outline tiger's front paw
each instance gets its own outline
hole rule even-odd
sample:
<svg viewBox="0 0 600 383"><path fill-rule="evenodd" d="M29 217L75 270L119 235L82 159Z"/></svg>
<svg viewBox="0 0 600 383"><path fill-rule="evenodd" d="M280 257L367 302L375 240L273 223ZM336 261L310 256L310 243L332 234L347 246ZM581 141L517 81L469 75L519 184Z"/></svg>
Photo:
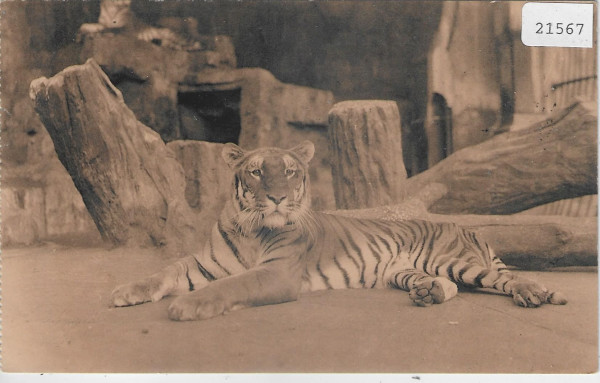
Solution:
<svg viewBox="0 0 600 383"><path fill-rule="evenodd" d="M111 295L111 301L113 306L117 307L130 306L152 301L156 301L162 298L162 295L158 294L159 290L159 284L152 281L142 281L140 282L134 282L122 285L114 289Z"/></svg>
<svg viewBox="0 0 600 383"><path fill-rule="evenodd" d="M445 278L437 277L438 278L425 279L415 283L409 293L410 297L416 305L423 307L431 306L433 303L438 304L450 299L457 294L457 285Z"/></svg>
<svg viewBox="0 0 600 383"><path fill-rule="evenodd" d="M168 308L168 315L171 320L183 321L192 320L199 320L208 319L225 313L227 308L224 299L218 296L205 293L205 292L201 290L199 291L190 293L176 298Z"/></svg>

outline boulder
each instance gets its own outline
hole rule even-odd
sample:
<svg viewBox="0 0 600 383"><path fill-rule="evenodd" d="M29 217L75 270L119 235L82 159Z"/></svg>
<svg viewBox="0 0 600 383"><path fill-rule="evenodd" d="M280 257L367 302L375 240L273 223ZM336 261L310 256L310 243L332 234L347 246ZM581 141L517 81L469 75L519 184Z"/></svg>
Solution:
<svg viewBox="0 0 600 383"><path fill-rule="evenodd" d="M233 174L222 158L221 153L224 144L187 140L178 140L167 143L167 148L173 152L176 160L181 164L185 177L185 198L190 207L202 215L203 221L208 224L197 229L202 234L207 234L212 224L216 222L223 207L231 194Z"/></svg>

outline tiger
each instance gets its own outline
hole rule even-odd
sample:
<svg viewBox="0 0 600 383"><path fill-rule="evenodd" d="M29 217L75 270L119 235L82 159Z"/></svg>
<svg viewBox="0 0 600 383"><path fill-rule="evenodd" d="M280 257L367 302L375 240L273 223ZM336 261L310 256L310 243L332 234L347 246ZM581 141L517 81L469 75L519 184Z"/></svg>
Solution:
<svg viewBox="0 0 600 383"><path fill-rule="evenodd" d="M405 220L395 221L353 218L338 214L310 210L310 185L308 165L316 150L313 143L306 141L290 149L270 147L246 151L233 143L225 143L221 155L233 173L231 195L201 250L144 279L119 286L111 293L112 305L119 307L157 301L169 295L177 295L168 307L168 318L179 321L208 319L239 309L295 301L301 294L320 290L358 288L394 288L407 291L414 305L425 307L445 302L457 295L459 285L474 288L490 288L511 297L517 305L530 308L545 304L566 304L568 300L560 293L551 291L535 282L512 273L484 240L473 232L451 223L436 223L423 220Z"/></svg>

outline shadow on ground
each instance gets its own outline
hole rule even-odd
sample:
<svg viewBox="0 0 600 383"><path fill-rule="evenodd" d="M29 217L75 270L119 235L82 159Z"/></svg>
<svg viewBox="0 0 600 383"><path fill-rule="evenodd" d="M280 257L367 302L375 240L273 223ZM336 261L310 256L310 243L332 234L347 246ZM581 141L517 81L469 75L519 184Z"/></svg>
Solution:
<svg viewBox="0 0 600 383"><path fill-rule="evenodd" d="M147 250L66 248L48 245L39 248L2 251L2 348L3 370L7 372L352 372L455 373L589 373L598 370L598 296L597 273L593 271L563 272L521 272L566 294L570 302L565 306L545 306L535 309L525 309L515 306L510 298L490 293L463 291L451 301L428 308L413 307L407 293L393 290L355 290L318 292L303 296L296 302L243 310L202 322L173 322L168 320L166 310L172 298L157 303L125 308L110 308L108 298L113 286L150 274L171 262Z"/></svg>

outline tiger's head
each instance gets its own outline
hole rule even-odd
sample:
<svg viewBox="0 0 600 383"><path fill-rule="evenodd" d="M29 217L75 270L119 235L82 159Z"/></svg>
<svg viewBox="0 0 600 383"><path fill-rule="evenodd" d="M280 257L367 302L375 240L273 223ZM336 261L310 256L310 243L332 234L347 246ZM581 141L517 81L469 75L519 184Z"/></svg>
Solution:
<svg viewBox="0 0 600 383"><path fill-rule="evenodd" d="M246 152L238 146L230 143L225 145L222 154L225 161L235 174L234 180L233 203L237 213L237 225L243 230L247 232L260 229L266 227L271 229L280 228L288 224L305 222L310 216L310 203L308 165L314 154L315 149L313 142L305 141L299 145L289 150L277 148L262 148Z"/></svg>

